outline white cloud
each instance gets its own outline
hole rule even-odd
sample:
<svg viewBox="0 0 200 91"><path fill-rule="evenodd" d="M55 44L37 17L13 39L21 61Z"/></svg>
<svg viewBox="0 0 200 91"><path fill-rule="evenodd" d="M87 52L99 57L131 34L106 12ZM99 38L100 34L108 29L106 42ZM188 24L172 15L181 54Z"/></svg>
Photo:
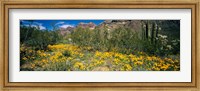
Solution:
<svg viewBox="0 0 200 91"><path fill-rule="evenodd" d="M39 25L31 25L31 27L37 27Z"/></svg>
<svg viewBox="0 0 200 91"><path fill-rule="evenodd" d="M22 23L30 23L24 20L21 20Z"/></svg>
<svg viewBox="0 0 200 91"><path fill-rule="evenodd" d="M47 28L41 25L31 25L31 27L33 27L38 28L38 26L40 30L45 30ZM26 23L25 26L29 27L28 23L27 25Z"/></svg>
<svg viewBox="0 0 200 91"><path fill-rule="evenodd" d="M73 25L66 24L64 25L58 26L61 28L74 27Z"/></svg>
<svg viewBox="0 0 200 91"><path fill-rule="evenodd" d="M45 27L41 25L41 26L38 27L42 30L45 30L47 28Z"/></svg>
<svg viewBox="0 0 200 91"><path fill-rule="evenodd" d="M24 26L28 27L29 25L28 24L24 24Z"/></svg>
<svg viewBox="0 0 200 91"><path fill-rule="evenodd" d="M42 23L36 22L32 21L34 22L31 22L27 20L21 20L22 23L28 24L41 25L42 25Z"/></svg>
<svg viewBox="0 0 200 91"><path fill-rule="evenodd" d="M64 22L58 22L54 25L60 25L66 23Z"/></svg>
<svg viewBox="0 0 200 91"><path fill-rule="evenodd" d="M38 25L40 30L45 30L47 28L43 26L42 23L34 22L32 26L33 27L38 27Z"/></svg>
<svg viewBox="0 0 200 91"><path fill-rule="evenodd" d="M42 23L34 22L32 23L36 25L42 26Z"/></svg>

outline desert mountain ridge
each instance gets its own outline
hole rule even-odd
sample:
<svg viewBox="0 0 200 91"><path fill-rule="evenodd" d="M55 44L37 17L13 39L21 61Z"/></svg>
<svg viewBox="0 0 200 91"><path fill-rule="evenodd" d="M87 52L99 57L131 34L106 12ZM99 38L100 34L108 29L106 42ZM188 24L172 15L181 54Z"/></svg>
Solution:
<svg viewBox="0 0 200 91"><path fill-rule="evenodd" d="M96 24L92 22L86 23L81 22L75 27L70 27L70 26L66 28L60 28L60 33L61 35L65 35L70 33L77 28L79 28L79 27L84 29L87 28L91 30L96 29L94 28L103 29L107 28L105 29L109 30L113 30L118 28L121 27L129 28L136 31L141 30L142 26L141 28L141 21L139 20L133 20L135 21L131 20L105 20L105 21L101 23L98 25L96 25Z"/></svg>
<svg viewBox="0 0 200 91"><path fill-rule="evenodd" d="M121 27L122 28L127 28L137 32L143 30L142 28L145 28L146 23L147 25L147 20L106 20L101 23L97 25L96 24L92 22L86 23L80 22L77 26L73 27L61 28L59 30L61 35L65 35L69 34L78 28L82 28L85 29L87 28L91 30L98 29L98 30L105 29L109 31L111 31L117 29ZM149 22L148 29L151 30L152 26L153 23L151 22L156 22L156 26L157 24L161 30L162 29L163 30L158 33L170 36L176 36L177 38L180 37L179 33L181 33L177 30L180 30L180 25L179 20L169 20L165 21L157 20L153 20ZM172 32L174 33L171 33Z"/></svg>

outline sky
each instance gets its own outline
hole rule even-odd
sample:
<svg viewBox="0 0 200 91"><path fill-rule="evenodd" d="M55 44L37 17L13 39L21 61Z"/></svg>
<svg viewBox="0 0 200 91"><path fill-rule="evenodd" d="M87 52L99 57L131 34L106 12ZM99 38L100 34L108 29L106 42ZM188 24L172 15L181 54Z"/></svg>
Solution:
<svg viewBox="0 0 200 91"><path fill-rule="evenodd" d="M81 22L86 23L92 22L96 24L97 25L98 25L104 21L105 20L33 20L32 22L32 26L35 27L40 26L38 27L42 30L44 29L51 30L53 29L52 25L54 25L59 28L75 27ZM27 26L31 23L30 22L29 20L20 20L20 24Z"/></svg>

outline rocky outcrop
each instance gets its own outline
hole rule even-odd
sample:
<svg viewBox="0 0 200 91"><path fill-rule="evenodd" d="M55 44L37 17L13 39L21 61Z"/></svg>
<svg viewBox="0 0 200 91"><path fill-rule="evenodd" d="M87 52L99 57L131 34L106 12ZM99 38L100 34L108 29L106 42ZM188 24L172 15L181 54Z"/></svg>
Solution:
<svg viewBox="0 0 200 91"><path fill-rule="evenodd" d="M100 27L98 28L105 28L109 30L113 30L121 27L126 28L128 28L134 31L139 31L142 29L141 25L141 21L139 20L106 20L98 26Z"/></svg>
<svg viewBox="0 0 200 91"><path fill-rule="evenodd" d="M92 22L86 23L80 22L82 23L79 23L77 27L80 27L86 29L84 28L95 29L96 25Z"/></svg>
<svg viewBox="0 0 200 91"><path fill-rule="evenodd" d="M99 30L104 29L111 30L111 31L121 27L124 28L128 28L134 31L140 31L142 29L141 24L142 22L139 20L105 20L105 21L98 25L98 26L92 22L86 23L82 23L84 22L79 23L76 27L72 27L62 28L60 30L61 35L65 35L70 33L77 28L80 27L84 29L89 28L91 30L95 29L96 28L101 29Z"/></svg>
<svg viewBox="0 0 200 91"><path fill-rule="evenodd" d="M69 27L65 28L60 28L60 34L64 36L64 35L69 34L74 30L74 27Z"/></svg>

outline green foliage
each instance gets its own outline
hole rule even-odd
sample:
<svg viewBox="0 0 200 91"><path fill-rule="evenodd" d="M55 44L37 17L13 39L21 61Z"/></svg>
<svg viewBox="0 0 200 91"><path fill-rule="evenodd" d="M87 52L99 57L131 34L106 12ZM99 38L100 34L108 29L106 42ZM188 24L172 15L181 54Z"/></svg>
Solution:
<svg viewBox="0 0 200 91"><path fill-rule="evenodd" d="M25 26L21 26L20 29L20 40L21 44L24 44L33 48L33 49L40 50L46 50L47 46L50 44L54 44L58 42L62 39L62 37L58 32L60 31L53 31L45 30L41 30L35 27L32 27L28 26L30 27Z"/></svg>
<svg viewBox="0 0 200 91"><path fill-rule="evenodd" d="M71 36L73 42L81 46L93 46L91 47L95 49L93 50L110 51L114 48L115 48L119 49L117 50L123 53L130 53L131 51L127 49L135 48L136 46L139 47L138 45L135 45L138 40L137 33L133 32L129 29L125 29L121 28L111 31L104 29L100 30L96 29L95 30L83 29L79 28L73 32Z"/></svg>
<svg viewBox="0 0 200 91"><path fill-rule="evenodd" d="M176 46L173 46L171 40L169 40L168 41L167 36L159 34L154 23L153 28L154 29L150 29L155 32L148 32L154 34L148 34L148 39L146 33L143 32L147 30L141 30L141 33L127 28L121 28L123 27L113 30L109 30L106 28L102 29L98 29L92 30L79 28L77 29L70 35L73 43L77 44L80 46L90 46L94 49L92 50L107 51L116 51L125 54L130 54L130 53L134 54L138 51L142 51L147 53L150 55L154 55L163 56L173 54L178 54L180 49L180 46L176 40ZM146 37L141 37L144 36Z"/></svg>
<svg viewBox="0 0 200 91"><path fill-rule="evenodd" d="M72 34L71 38L74 40L72 41L82 46L86 46L91 45L91 41L94 39L92 39L94 35L93 33L95 33L91 30L87 29L83 29L79 27L80 28L78 28L75 30L74 31Z"/></svg>

